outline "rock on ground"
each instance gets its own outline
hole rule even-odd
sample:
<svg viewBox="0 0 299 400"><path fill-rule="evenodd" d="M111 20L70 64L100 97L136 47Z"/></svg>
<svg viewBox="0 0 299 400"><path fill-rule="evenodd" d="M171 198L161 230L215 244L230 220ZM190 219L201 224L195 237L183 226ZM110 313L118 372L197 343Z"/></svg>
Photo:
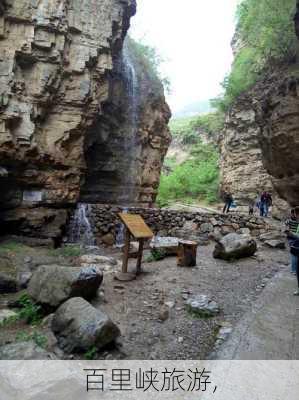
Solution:
<svg viewBox="0 0 299 400"><path fill-rule="evenodd" d="M33 341L14 343L0 347L0 359L3 360L55 360L56 356L53 354L48 352L34 343Z"/></svg>
<svg viewBox="0 0 299 400"><path fill-rule="evenodd" d="M166 256L176 256L178 248L179 238L175 237L161 237L157 236L152 239L152 240L150 244L150 248L153 250L162 251L165 255Z"/></svg>
<svg viewBox="0 0 299 400"><path fill-rule="evenodd" d="M193 312L204 317L211 317L218 314L219 312L219 305L208 296L206 295L197 295L193 297L188 299L186 303L189 309Z"/></svg>
<svg viewBox="0 0 299 400"><path fill-rule="evenodd" d="M213 254L214 258L218 258L226 260L239 259L241 258L253 256L257 250L257 243L253 238L248 235L241 235L234 233L227 235L221 239L218 243L216 243L215 249Z"/></svg>
<svg viewBox="0 0 299 400"><path fill-rule="evenodd" d="M57 265L52 265L48 266L41 266L36 270L31 279L28 288L29 295L37 302L45 306L55 308L70 298L80 296L88 300L89 300L96 296L97 291L101 284L103 279L103 275L100 270L92 267L86 268L79 268L65 267Z"/></svg>
<svg viewBox="0 0 299 400"><path fill-rule="evenodd" d="M81 298L74 298L69 300L59 307L54 316L52 323L52 329L58 340L58 344L66 353L86 351L94 346L100 349L114 341L120 334L119 328L111 321L107 315L90 305L88 302Z"/></svg>
<svg viewBox="0 0 299 400"><path fill-rule="evenodd" d="M11 310L7 309L4 309L0 310L0 324L4 322L6 320L10 318L17 317L17 313Z"/></svg>

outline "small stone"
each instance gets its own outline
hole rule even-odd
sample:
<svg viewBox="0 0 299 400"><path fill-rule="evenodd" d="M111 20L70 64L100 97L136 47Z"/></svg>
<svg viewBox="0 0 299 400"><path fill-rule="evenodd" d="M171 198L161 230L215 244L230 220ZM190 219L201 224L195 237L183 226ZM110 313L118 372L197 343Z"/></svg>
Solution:
<svg viewBox="0 0 299 400"><path fill-rule="evenodd" d="M178 340L179 343L183 343L184 339L183 337L179 337Z"/></svg>
<svg viewBox="0 0 299 400"><path fill-rule="evenodd" d="M159 320L160 320L164 322L165 321L169 318L169 311L168 307L166 308L162 307L159 314Z"/></svg>
<svg viewBox="0 0 299 400"><path fill-rule="evenodd" d="M165 302L165 304L169 309L173 309L175 306L175 301L167 301L169 302Z"/></svg>
<svg viewBox="0 0 299 400"><path fill-rule="evenodd" d="M206 295L198 295L191 298L187 301L187 305L191 311L192 311L201 316L206 317L210 317L215 315L219 313L219 308L218 304L209 297Z"/></svg>

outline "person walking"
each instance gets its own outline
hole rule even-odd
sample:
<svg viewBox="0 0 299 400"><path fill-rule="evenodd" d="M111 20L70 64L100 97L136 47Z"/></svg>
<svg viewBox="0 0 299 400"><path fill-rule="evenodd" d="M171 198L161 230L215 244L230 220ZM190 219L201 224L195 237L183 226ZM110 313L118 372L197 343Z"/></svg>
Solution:
<svg viewBox="0 0 299 400"><path fill-rule="evenodd" d="M286 221L287 231L289 231L295 234L297 234L298 224L296 216L295 208L291 210L290 219L289 217ZM296 274L297 264L297 257L291 253L291 272L292 274ZM288 241L290 249L291 250L292 245L295 241L294 238L288 238Z"/></svg>
<svg viewBox="0 0 299 400"><path fill-rule="evenodd" d="M223 209L223 213L229 213L230 209L230 208L232 205L234 200L232 195L229 191L225 191L224 194L224 200L225 204Z"/></svg>
<svg viewBox="0 0 299 400"><path fill-rule="evenodd" d="M292 259L292 269L294 268L296 272L298 284L298 288L294 295L299 296L299 207L296 207L292 212L292 216L287 222L287 228L286 232L288 241L290 246L290 250Z"/></svg>
<svg viewBox="0 0 299 400"><path fill-rule="evenodd" d="M249 211L249 216L255 215L254 214L254 208L256 203L255 200L249 200L249 209L248 213Z"/></svg>
<svg viewBox="0 0 299 400"><path fill-rule="evenodd" d="M265 191L264 191L261 196L260 203L260 216L263 217L268 217L269 209L272 205L273 203L271 194Z"/></svg>

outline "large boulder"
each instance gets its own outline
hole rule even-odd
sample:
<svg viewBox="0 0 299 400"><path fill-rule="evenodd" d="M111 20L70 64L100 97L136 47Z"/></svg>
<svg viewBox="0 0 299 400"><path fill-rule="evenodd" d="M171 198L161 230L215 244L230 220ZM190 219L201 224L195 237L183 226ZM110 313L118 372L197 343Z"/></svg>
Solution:
<svg viewBox="0 0 299 400"><path fill-rule="evenodd" d="M53 354L48 352L42 348L38 346L35 342L31 341L27 341L25 342L21 342L9 344L4 346L0 347L0 359L3 360L54 360L58 358Z"/></svg>
<svg viewBox="0 0 299 400"><path fill-rule="evenodd" d="M253 256L257 250L257 244L255 240L251 236L247 235L243 235L232 233L225 236L216 244L215 249L213 254L214 258L224 259L225 260L230 260Z"/></svg>
<svg viewBox="0 0 299 400"><path fill-rule="evenodd" d="M52 321L52 329L58 340L58 344L66 353L86 351L95 346L100 349L112 342L120 335L120 329L110 320L108 316L101 311L96 309L83 299L81 298L73 298L62 304L56 312Z"/></svg>
<svg viewBox="0 0 299 400"><path fill-rule="evenodd" d="M90 301L94 296L95 297L103 279L103 273L98 269L93 267L83 268L64 267L57 265L50 265L48 266L40 266L34 273L30 281L28 288L29 295L37 302L45 306L52 308L56 308L65 301L73 297L82 297Z"/></svg>
<svg viewBox="0 0 299 400"><path fill-rule="evenodd" d="M162 253L166 256L176 256L177 254L178 248L179 238L175 237L164 237L156 236L151 240L150 247L152 252Z"/></svg>

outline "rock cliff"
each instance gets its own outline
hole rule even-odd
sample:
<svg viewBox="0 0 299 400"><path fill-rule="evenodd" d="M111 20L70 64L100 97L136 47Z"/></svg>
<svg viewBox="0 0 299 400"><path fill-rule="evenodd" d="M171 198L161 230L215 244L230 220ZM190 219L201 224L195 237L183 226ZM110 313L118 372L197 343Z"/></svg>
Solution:
<svg viewBox="0 0 299 400"><path fill-rule="evenodd" d="M298 164L299 136L299 58L275 66L273 64L253 88L239 98L228 113L225 130L220 140L221 152L222 187L229 187L238 199L243 203L255 198L256 194L264 189L270 191L274 196L277 209L285 214L289 204L294 206L299 204L299 169ZM295 17L295 31L299 39L299 1L297 7L298 11Z"/></svg>
<svg viewBox="0 0 299 400"><path fill-rule="evenodd" d="M221 157L220 163L221 179L221 186L223 190L229 188L240 206L247 206L250 201L254 201L262 191L266 190L272 193L274 200L274 212L277 213L287 209L286 203L281 200L273 186L272 178L264 166L263 161L263 156L260 144L261 128L258 122L257 114L255 108L256 93L253 91L241 97L231 109L226 118L225 128L219 140Z"/></svg>
<svg viewBox="0 0 299 400"><path fill-rule="evenodd" d="M150 205L154 203L157 193L162 165L171 139L170 133L167 125L170 118L170 110L165 102L163 86L159 80L143 63L139 57L134 42L130 39L126 39L122 53L117 56L115 63L115 68L112 75L109 98L103 105L104 112L95 122L89 131L86 142L86 149L88 170L86 182L82 189L82 198L85 202L122 204L127 206L135 204Z"/></svg>
<svg viewBox="0 0 299 400"><path fill-rule="evenodd" d="M129 89L119 72L123 42L129 26L130 18L136 11L136 0L2 0L0 10L0 171L1 191L0 195L1 233L14 232L42 237L59 237L66 220L68 207L74 205L80 198L80 191L83 186L82 196L97 201L105 200L117 203L119 192L114 188L128 185L127 176L129 161L118 164L118 156L127 161L126 147L117 143L119 138L125 143L127 113L129 108L117 107L122 94ZM167 127L169 112L162 93L155 97L149 89L140 107L141 112L137 154L143 159L142 173L134 200L148 202L153 201L159 176L159 170L169 138ZM103 181L97 182L97 173L110 177L113 169L122 169L122 173L112 180L110 193ZM143 173L146 169L153 170L150 181ZM92 196L93 191L106 195ZM99 191L97 185L104 185ZM110 167L116 161L117 166Z"/></svg>

